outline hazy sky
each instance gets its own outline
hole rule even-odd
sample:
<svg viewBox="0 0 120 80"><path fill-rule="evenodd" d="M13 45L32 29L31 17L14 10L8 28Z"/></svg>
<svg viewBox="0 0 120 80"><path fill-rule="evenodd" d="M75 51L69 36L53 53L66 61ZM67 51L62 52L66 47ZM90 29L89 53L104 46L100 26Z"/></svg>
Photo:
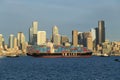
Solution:
<svg viewBox="0 0 120 80"><path fill-rule="evenodd" d="M11 33L15 35L18 33L16 32L23 32L25 35L27 39L28 37L28 30L32 23L32 21L37 20L39 23L39 30L43 30L47 31L47 36L49 39L52 32L52 27L55 25L57 25L59 29L60 34L63 35L63 34L69 36L70 39L71 37L71 31L75 29L76 29L81 32L89 31L92 28L94 28L98 26L98 20L103 20L105 21L106 33L106 38L112 40L120 40L120 0L0 0L0 34L1 32L4 36L6 40L7 39Z"/></svg>

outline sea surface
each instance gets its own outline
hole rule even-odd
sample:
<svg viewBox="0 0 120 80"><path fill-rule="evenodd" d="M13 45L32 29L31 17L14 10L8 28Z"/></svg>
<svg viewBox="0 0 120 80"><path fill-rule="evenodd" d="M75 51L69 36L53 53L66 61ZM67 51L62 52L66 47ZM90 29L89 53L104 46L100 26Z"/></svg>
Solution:
<svg viewBox="0 0 120 80"><path fill-rule="evenodd" d="M120 80L120 63L119 61L115 61L115 59L119 59L120 61L120 57L95 57L95 56L88 58L37 58L26 56L27 57L9 58L1 58L0 61L0 80Z"/></svg>

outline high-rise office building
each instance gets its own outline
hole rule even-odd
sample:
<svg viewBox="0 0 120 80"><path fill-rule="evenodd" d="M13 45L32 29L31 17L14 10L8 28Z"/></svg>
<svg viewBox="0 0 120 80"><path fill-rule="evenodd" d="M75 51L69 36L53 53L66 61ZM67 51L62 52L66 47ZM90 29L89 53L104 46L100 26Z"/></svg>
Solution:
<svg viewBox="0 0 120 80"><path fill-rule="evenodd" d="M38 26L38 22L36 21L35 20L32 24L32 28L33 32L32 30L33 34L32 36L33 36L32 40L32 44L37 44L37 38Z"/></svg>
<svg viewBox="0 0 120 80"><path fill-rule="evenodd" d="M94 42L96 42L95 46L97 47L97 44L99 44L99 39L98 35L99 37L98 32L98 27L95 28L96 36L96 41Z"/></svg>
<svg viewBox="0 0 120 80"><path fill-rule="evenodd" d="M14 35L12 33L9 37L9 48L14 48Z"/></svg>
<svg viewBox="0 0 120 80"><path fill-rule="evenodd" d="M92 35L93 48L95 51L96 45L96 30L92 28L90 31Z"/></svg>
<svg viewBox="0 0 120 80"><path fill-rule="evenodd" d="M55 34L59 34L59 31L57 26L54 26L52 29L52 34L54 35Z"/></svg>
<svg viewBox="0 0 120 80"><path fill-rule="evenodd" d="M78 32L78 43L79 45L83 45L83 32Z"/></svg>
<svg viewBox="0 0 120 80"><path fill-rule="evenodd" d="M57 34L59 34L59 31L57 26L54 26L52 29L52 42L54 42L54 36Z"/></svg>
<svg viewBox="0 0 120 80"><path fill-rule="evenodd" d="M22 53L26 53L26 49L28 45L28 43L27 42L23 42L22 44L22 48L20 49L24 52Z"/></svg>
<svg viewBox="0 0 120 80"><path fill-rule="evenodd" d="M96 39L96 33L95 29L92 28L90 31L92 36L92 41L94 42Z"/></svg>
<svg viewBox="0 0 120 80"><path fill-rule="evenodd" d="M83 43L84 47L88 47L87 48L92 50L93 48L92 36L91 32L84 32L83 35Z"/></svg>
<svg viewBox="0 0 120 80"><path fill-rule="evenodd" d="M61 43L61 38L60 34L54 34L53 40L54 40L53 44L56 45L60 45Z"/></svg>
<svg viewBox="0 0 120 80"><path fill-rule="evenodd" d="M61 36L60 38L59 30L57 26L54 26L52 29L52 41L54 45L60 45L61 41Z"/></svg>
<svg viewBox="0 0 120 80"><path fill-rule="evenodd" d="M0 49L3 49L5 44L5 42L4 38L2 34L0 34Z"/></svg>
<svg viewBox="0 0 120 80"><path fill-rule="evenodd" d="M98 22L98 43L100 44L104 42L105 42L105 24L103 20L99 21Z"/></svg>
<svg viewBox="0 0 120 80"><path fill-rule="evenodd" d="M87 37L86 39L87 47L88 49L93 50L93 48L92 37Z"/></svg>
<svg viewBox="0 0 120 80"><path fill-rule="evenodd" d="M38 31L37 36L37 45L41 45L46 44L46 31Z"/></svg>
<svg viewBox="0 0 120 80"><path fill-rule="evenodd" d="M32 24L33 30L33 34L37 34L38 28L38 22L36 21L35 20Z"/></svg>
<svg viewBox="0 0 120 80"><path fill-rule="evenodd" d="M5 48L5 40L3 36L2 39L2 44L3 46L1 47Z"/></svg>
<svg viewBox="0 0 120 80"><path fill-rule="evenodd" d="M17 49L18 47L17 43L17 39L18 38L14 37L14 49Z"/></svg>
<svg viewBox="0 0 120 80"><path fill-rule="evenodd" d="M33 27L30 27L29 30L29 44L32 44L33 40Z"/></svg>
<svg viewBox="0 0 120 80"><path fill-rule="evenodd" d="M25 36L22 32L18 32L17 37L18 42L17 40L19 49L22 49L22 43L26 42L25 41Z"/></svg>
<svg viewBox="0 0 120 80"><path fill-rule="evenodd" d="M73 46L77 46L78 44L78 31L77 30L73 30L72 33L72 44Z"/></svg>
<svg viewBox="0 0 120 80"><path fill-rule="evenodd" d="M3 43L2 45L3 41L2 40L3 36L4 35L0 34L0 47L2 47Z"/></svg>

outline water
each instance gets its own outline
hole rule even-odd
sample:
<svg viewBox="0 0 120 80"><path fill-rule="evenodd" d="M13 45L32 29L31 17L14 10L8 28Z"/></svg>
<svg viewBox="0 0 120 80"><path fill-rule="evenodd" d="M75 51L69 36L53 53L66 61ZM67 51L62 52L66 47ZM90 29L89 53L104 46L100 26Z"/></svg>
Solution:
<svg viewBox="0 0 120 80"><path fill-rule="evenodd" d="M120 61L120 57L100 57L82 58L47 58L42 58L24 57L20 57L18 58L4 58L0 59L0 80L120 80L120 62L113 61L116 59L119 59Z"/></svg>

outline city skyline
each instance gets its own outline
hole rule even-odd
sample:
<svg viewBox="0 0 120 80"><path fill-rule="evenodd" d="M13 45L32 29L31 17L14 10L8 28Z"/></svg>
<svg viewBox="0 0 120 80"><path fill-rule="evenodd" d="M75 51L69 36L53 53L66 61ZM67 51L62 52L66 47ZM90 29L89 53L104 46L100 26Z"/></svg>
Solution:
<svg viewBox="0 0 120 80"><path fill-rule="evenodd" d="M102 1L90 0L92 1L84 0L77 0L65 1L61 0L61 1L52 0L50 1L46 0L42 1L36 0L37 1L31 0L32 1L24 0L1 0L0 3L0 26L0 32L5 38L5 40L8 40L9 35L12 34L16 34L19 32L23 32L25 35L28 42L28 28L29 28L31 23L36 20L39 22L39 30L48 32L47 33L47 38L50 38L50 35L52 35L52 31L51 28L55 25L59 27L59 33L63 33L60 35L66 34L70 39L72 38L71 33L72 30L76 29L81 32L89 31L92 28L94 28L98 26L97 22L99 21L97 20L104 20L106 25L105 24L106 30L106 39L112 40L120 40L119 33L119 28L120 30L119 23L119 18L120 18L119 14L120 14L119 6L120 1L118 0L109 0L109 3L108 1L100 0ZM9 31L7 30L9 27ZM70 28L69 29L69 30L66 29Z"/></svg>
<svg viewBox="0 0 120 80"><path fill-rule="evenodd" d="M99 24L98 25L98 27L94 28L91 28L89 31L81 32L76 29L75 29L71 31L71 37L72 35L71 39L69 36L68 38L68 35L61 33L59 34L59 27L55 25L56 26L53 26L51 30L52 30L52 32L50 36L49 35L49 39L47 36L47 32L45 31L39 30L38 28L40 27L38 26L39 22L37 21L33 21L32 24L28 29L28 35L29 36L25 36L24 33L19 31L18 33L17 31L17 34L9 34L9 37L8 38L12 35L15 37L17 37L18 41L23 41L18 39L22 39L20 37L22 33L23 36L24 34L25 40L22 42L26 41L30 44L34 45L32 44L39 44L36 42L40 39L39 38L37 39L38 36L36 35L39 35L39 31L41 34L41 32L45 32L45 37L46 35L45 39L50 41L54 43L57 41L55 39L57 39L58 35L60 39L61 38L63 37L61 36L66 36L67 37L69 42L72 42L74 38L73 35L73 31L78 31L74 33L77 35L75 36L79 36L80 33L92 32L91 29L93 29L97 31L96 28L98 29L99 27ZM6 40L4 35L1 33L0 35L2 36L6 44L10 43L9 42L9 38L8 40ZM99 33L97 32L96 32L95 33L91 33L93 34L92 37L97 36L95 37L96 41ZM103 20L99 20L98 23L100 22L105 22ZM75 44L79 44L79 41L74 41L78 43ZM61 41L59 41L59 44L61 44ZM105 37L104 40L103 42L105 42ZM78 39L78 38L79 37L75 38ZM105 25L104 23L103 26ZM41 37L43 36L42 34ZM25 38L27 37L28 39ZM55 40L55 42L53 41ZM74 44L73 42L72 44Z"/></svg>

